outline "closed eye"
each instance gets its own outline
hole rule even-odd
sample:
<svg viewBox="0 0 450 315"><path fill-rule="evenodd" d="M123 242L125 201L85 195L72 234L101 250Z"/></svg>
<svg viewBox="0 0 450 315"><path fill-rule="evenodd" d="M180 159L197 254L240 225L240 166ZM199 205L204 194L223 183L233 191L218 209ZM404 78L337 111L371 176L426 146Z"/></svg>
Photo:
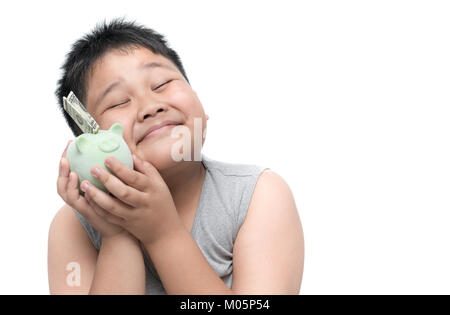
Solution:
<svg viewBox="0 0 450 315"><path fill-rule="evenodd" d="M170 80L156 87L154 90L157 90L161 87L171 82L173 80Z"/></svg>
<svg viewBox="0 0 450 315"><path fill-rule="evenodd" d="M113 108L127 103L131 100L127 100L125 101L120 103L112 106L108 108Z"/></svg>

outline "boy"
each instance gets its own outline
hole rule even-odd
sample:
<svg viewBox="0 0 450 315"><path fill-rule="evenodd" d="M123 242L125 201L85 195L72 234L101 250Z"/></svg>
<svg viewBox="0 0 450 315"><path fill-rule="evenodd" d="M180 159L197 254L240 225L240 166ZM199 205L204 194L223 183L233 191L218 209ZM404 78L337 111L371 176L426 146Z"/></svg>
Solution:
<svg viewBox="0 0 450 315"><path fill-rule="evenodd" d="M170 135L175 128L184 128L194 135L194 119L200 120L203 136L208 118L196 93L191 87L177 53L168 47L164 38L152 30L118 18L99 27L75 43L66 58L56 93L61 110L75 136L81 135L81 131L62 108L62 97L73 91L104 131L117 121L123 126L123 136L133 155L134 170L113 159L106 159L105 164L114 175L94 166L91 172L111 192L107 195L86 180L80 185L85 195L79 194L77 173L71 172L64 152L61 160L57 185L58 193L66 203L55 216L49 229L48 262L49 286L52 294L298 294L303 273L303 234L295 203L289 187L278 174L255 166L218 162L201 155L201 159L183 159L177 162L171 154L177 140ZM194 153L194 137L190 137Z"/></svg>

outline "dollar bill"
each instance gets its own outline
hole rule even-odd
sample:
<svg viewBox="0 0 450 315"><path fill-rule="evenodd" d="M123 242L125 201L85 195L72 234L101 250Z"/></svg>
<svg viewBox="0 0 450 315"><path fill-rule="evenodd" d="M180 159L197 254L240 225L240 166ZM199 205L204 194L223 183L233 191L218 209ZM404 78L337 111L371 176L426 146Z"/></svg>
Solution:
<svg viewBox="0 0 450 315"><path fill-rule="evenodd" d="M71 90L67 97L63 97L63 105L64 109L76 123L83 132L84 133L91 133L95 134L99 131L99 126L98 124L89 113L84 106L78 99Z"/></svg>

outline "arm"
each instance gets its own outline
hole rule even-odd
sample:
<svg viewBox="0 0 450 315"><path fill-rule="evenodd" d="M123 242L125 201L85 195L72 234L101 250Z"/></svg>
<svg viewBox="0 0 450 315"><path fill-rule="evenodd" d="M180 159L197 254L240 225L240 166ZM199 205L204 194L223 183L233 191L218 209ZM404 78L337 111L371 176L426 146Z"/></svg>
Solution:
<svg viewBox="0 0 450 315"><path fill-rule="evenodd" d="M181 221L169 189L156 168L151 164L133 156L135 169L132 170L112 157L107 157L108 165L115 175L101 171L97 177L117 199L112 198L93 186L85 191L88 197L94 201L105 211L105 216L132 234L141 241L149 255L168 294L228 294L248 292L270 292L298 294L303 268L303 236L300 222L293 197L287 185L279 176L272 172L262 173L256 185L245 221L238 234L235 246L236 255L233 261L237 278L233 280L233 290L229 289L211 267L194 240ZM261 263L256 257L269 260Z"/></svg>
<svg viewBox="0 0 450 315"><path fill-rule="evenodd" d="M102 245L98 257L93 280L89 294L145 294L145 267L141 249L138 240L128 234L128 232L123 232L126 233L110 238L102 239Z"/></svg>
<svg viewBox="0 0 450 315"><path fill-rule="evenodd" d="M138 242L132 238L121 234L113 237L104 239L99 254L93 246L86 232L79 222L74 212L69 206L65 205L56 214L50 226L48 244L48 268L49 288L51 294L93 294L97 293L104 294L118 293L145 294L145 272L142 253ZM67 267L73 267L67 271ZM76 281L79 275L80 281Z"/></svg>
<svg viewBox="0 0 450 315"><path fill-rule="evenodd" d="M172 294L232 294L230 290L217 275L205 258L190 234L185 228L178 213L169 189L156 168L151 164L133 156L134 170L112 157L107 159L108 165L115 175L102 171L97 176L98 180L103 183L114 198L85 181L90 186L84 189L86 198L98 206L99 213L107 222L113 222L139 239L150 256L167 293Z"/></svg>
<svg viewBox="0 0 450 315"><path fill-rule="evenodd" d="M261 174L254 191L245 221L238 234L233 251L233 285L231 291L212 269L188 231L180 228L171 235L153 244L145 246L166 289L168 294L298 294L302 277L303 265L303 232L293 197L288 186L279 175L269 171Z"/></svg>
<svg viewBox="0 0 450 315"><path fill-rule="evenodd" d="M303 271L304 255L304 243L302 227L293 196L286 182L277 174L271 171L267 171L262 173L257 183L245 220L238 233L233 250L233 291L237 294L299 294Z"/></svg>
<svg viewBox="0 0 450 315"><path fill-rule="evenodd" d="M181 295L185 294L192 295L229 295L233 294L232 290L222 281L209 264L200 249L191 235L180 222L180 227L169 236L154 243L150 244L144 245L155 267L167 293Z"/></svg>

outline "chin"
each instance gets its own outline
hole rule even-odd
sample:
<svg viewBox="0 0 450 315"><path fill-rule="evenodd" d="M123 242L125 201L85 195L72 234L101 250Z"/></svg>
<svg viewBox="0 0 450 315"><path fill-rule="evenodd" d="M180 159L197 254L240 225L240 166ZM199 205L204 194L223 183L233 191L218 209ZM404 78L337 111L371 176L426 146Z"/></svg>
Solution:
<svg viewBox="0 0 450 315"><path fill-rule="evenodd" d="M172 157L171 153L172 143L162 143L160 142L153 145L142 146L137 153L140 158L152 164L156 168L160 171L173 167L184 161L175 161Z"/></svg>

